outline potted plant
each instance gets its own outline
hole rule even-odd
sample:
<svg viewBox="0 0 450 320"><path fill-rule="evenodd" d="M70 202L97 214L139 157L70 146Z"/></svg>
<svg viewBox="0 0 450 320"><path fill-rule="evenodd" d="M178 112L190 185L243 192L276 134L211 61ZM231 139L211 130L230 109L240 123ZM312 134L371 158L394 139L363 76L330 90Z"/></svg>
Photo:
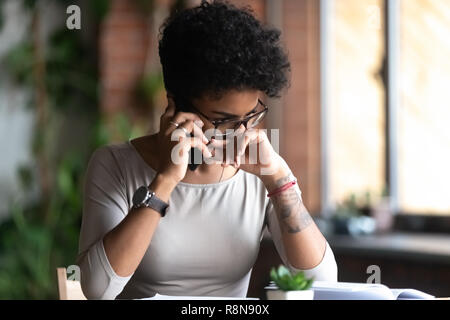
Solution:
<svg viewBox="0 0 450 320"><path fill-rule="evenodd" d="M272 268L270 273L270 277L273 283L271 286L266 287L266 292L268 300L312 300L314 296L314 292L311 288L314 280L313 278L306 278L302 270L294 275L284 266L280 265L278 269Z"/></svg>

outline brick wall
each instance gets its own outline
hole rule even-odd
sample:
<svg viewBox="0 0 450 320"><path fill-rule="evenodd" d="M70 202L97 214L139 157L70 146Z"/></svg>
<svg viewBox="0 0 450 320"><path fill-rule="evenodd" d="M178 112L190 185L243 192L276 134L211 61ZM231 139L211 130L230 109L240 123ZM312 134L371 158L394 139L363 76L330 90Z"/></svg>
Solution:
<svg viewBox="0 0 450 320"><path fill-rule="evenodd" d="M106 113L112 113L132 108L136 103L134 96L134 90L139 79L142 75L143 69L147 54L147 48L149 41L149 27L147 17L141 13L136 5L136 1L124 0L112 0L110 10L101 28L100 47L101 62L100 66L101 78L101 108Z"/></svg>
<svg viewBox="0 0 450 320"><path fill-rule="evenodd" d="M320 115L319 48L319 1L313 0L283 0L283 33L292 67L292 73L291 86L284 98L282 120L282 155L287 162L298 179L305 204L310 211L316 214L320 209Z"/></svg>

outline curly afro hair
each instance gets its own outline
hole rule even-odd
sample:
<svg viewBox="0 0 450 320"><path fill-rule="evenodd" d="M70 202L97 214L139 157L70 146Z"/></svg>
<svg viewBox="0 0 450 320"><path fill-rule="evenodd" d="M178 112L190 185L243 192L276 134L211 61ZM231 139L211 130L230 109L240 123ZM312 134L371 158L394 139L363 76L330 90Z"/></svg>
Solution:
<svg viewBox="0 0 450 320"><path fill-rule="evenodd" d="M263 92L270 97L279 97L281 90L289 85L288 74L290 70L290 64L287 56L279 42L281 32L277 29L264 26L255 18L250 7L238 8L225 1L203 1L199 6L177 12L168 18L160 28L159 53L163 71L164 83L167 91L176 96L182 97L189 100L206 95L219 99L223 93L229 90L242 90L255 89Z"/></svg>

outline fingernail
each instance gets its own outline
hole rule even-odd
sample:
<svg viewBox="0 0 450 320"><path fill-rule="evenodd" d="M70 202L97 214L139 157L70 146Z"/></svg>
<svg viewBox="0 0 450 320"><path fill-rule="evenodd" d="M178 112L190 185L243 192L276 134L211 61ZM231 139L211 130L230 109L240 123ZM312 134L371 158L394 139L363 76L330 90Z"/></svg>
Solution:
<svg viewBox="0 0 450 320"><path fill-rule="evenodd" d="M199 120L195 120L194 123L199 127L205 126L204 125L203 121Z"/></svg>

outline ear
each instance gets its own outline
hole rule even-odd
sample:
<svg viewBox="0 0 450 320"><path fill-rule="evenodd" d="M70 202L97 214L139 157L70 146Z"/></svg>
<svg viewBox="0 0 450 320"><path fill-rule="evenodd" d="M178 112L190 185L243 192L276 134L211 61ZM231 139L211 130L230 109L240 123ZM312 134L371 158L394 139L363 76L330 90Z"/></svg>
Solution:
<svg viewBox="0 0 450 320"><path fill-rule="evenodd" d="M174 96L170 91L166 91L166 94L167 98L172 98L173 100Z"/></svg>
<svg viewBox="0 0 450 320"><path fill-rule="evenodd" d="M176 105L172 96L167 95L168 105L168 107L173 108L173 110L176 110Z"/></svg>
<svg viewBox="0 0 450 320"><path fill-rule="evenodd" d="M171 106L175 108L176 111L177 109L176 103L175 101L175 97L171 92L167 91L166 95L168 102L168 106Z"/></svg>

